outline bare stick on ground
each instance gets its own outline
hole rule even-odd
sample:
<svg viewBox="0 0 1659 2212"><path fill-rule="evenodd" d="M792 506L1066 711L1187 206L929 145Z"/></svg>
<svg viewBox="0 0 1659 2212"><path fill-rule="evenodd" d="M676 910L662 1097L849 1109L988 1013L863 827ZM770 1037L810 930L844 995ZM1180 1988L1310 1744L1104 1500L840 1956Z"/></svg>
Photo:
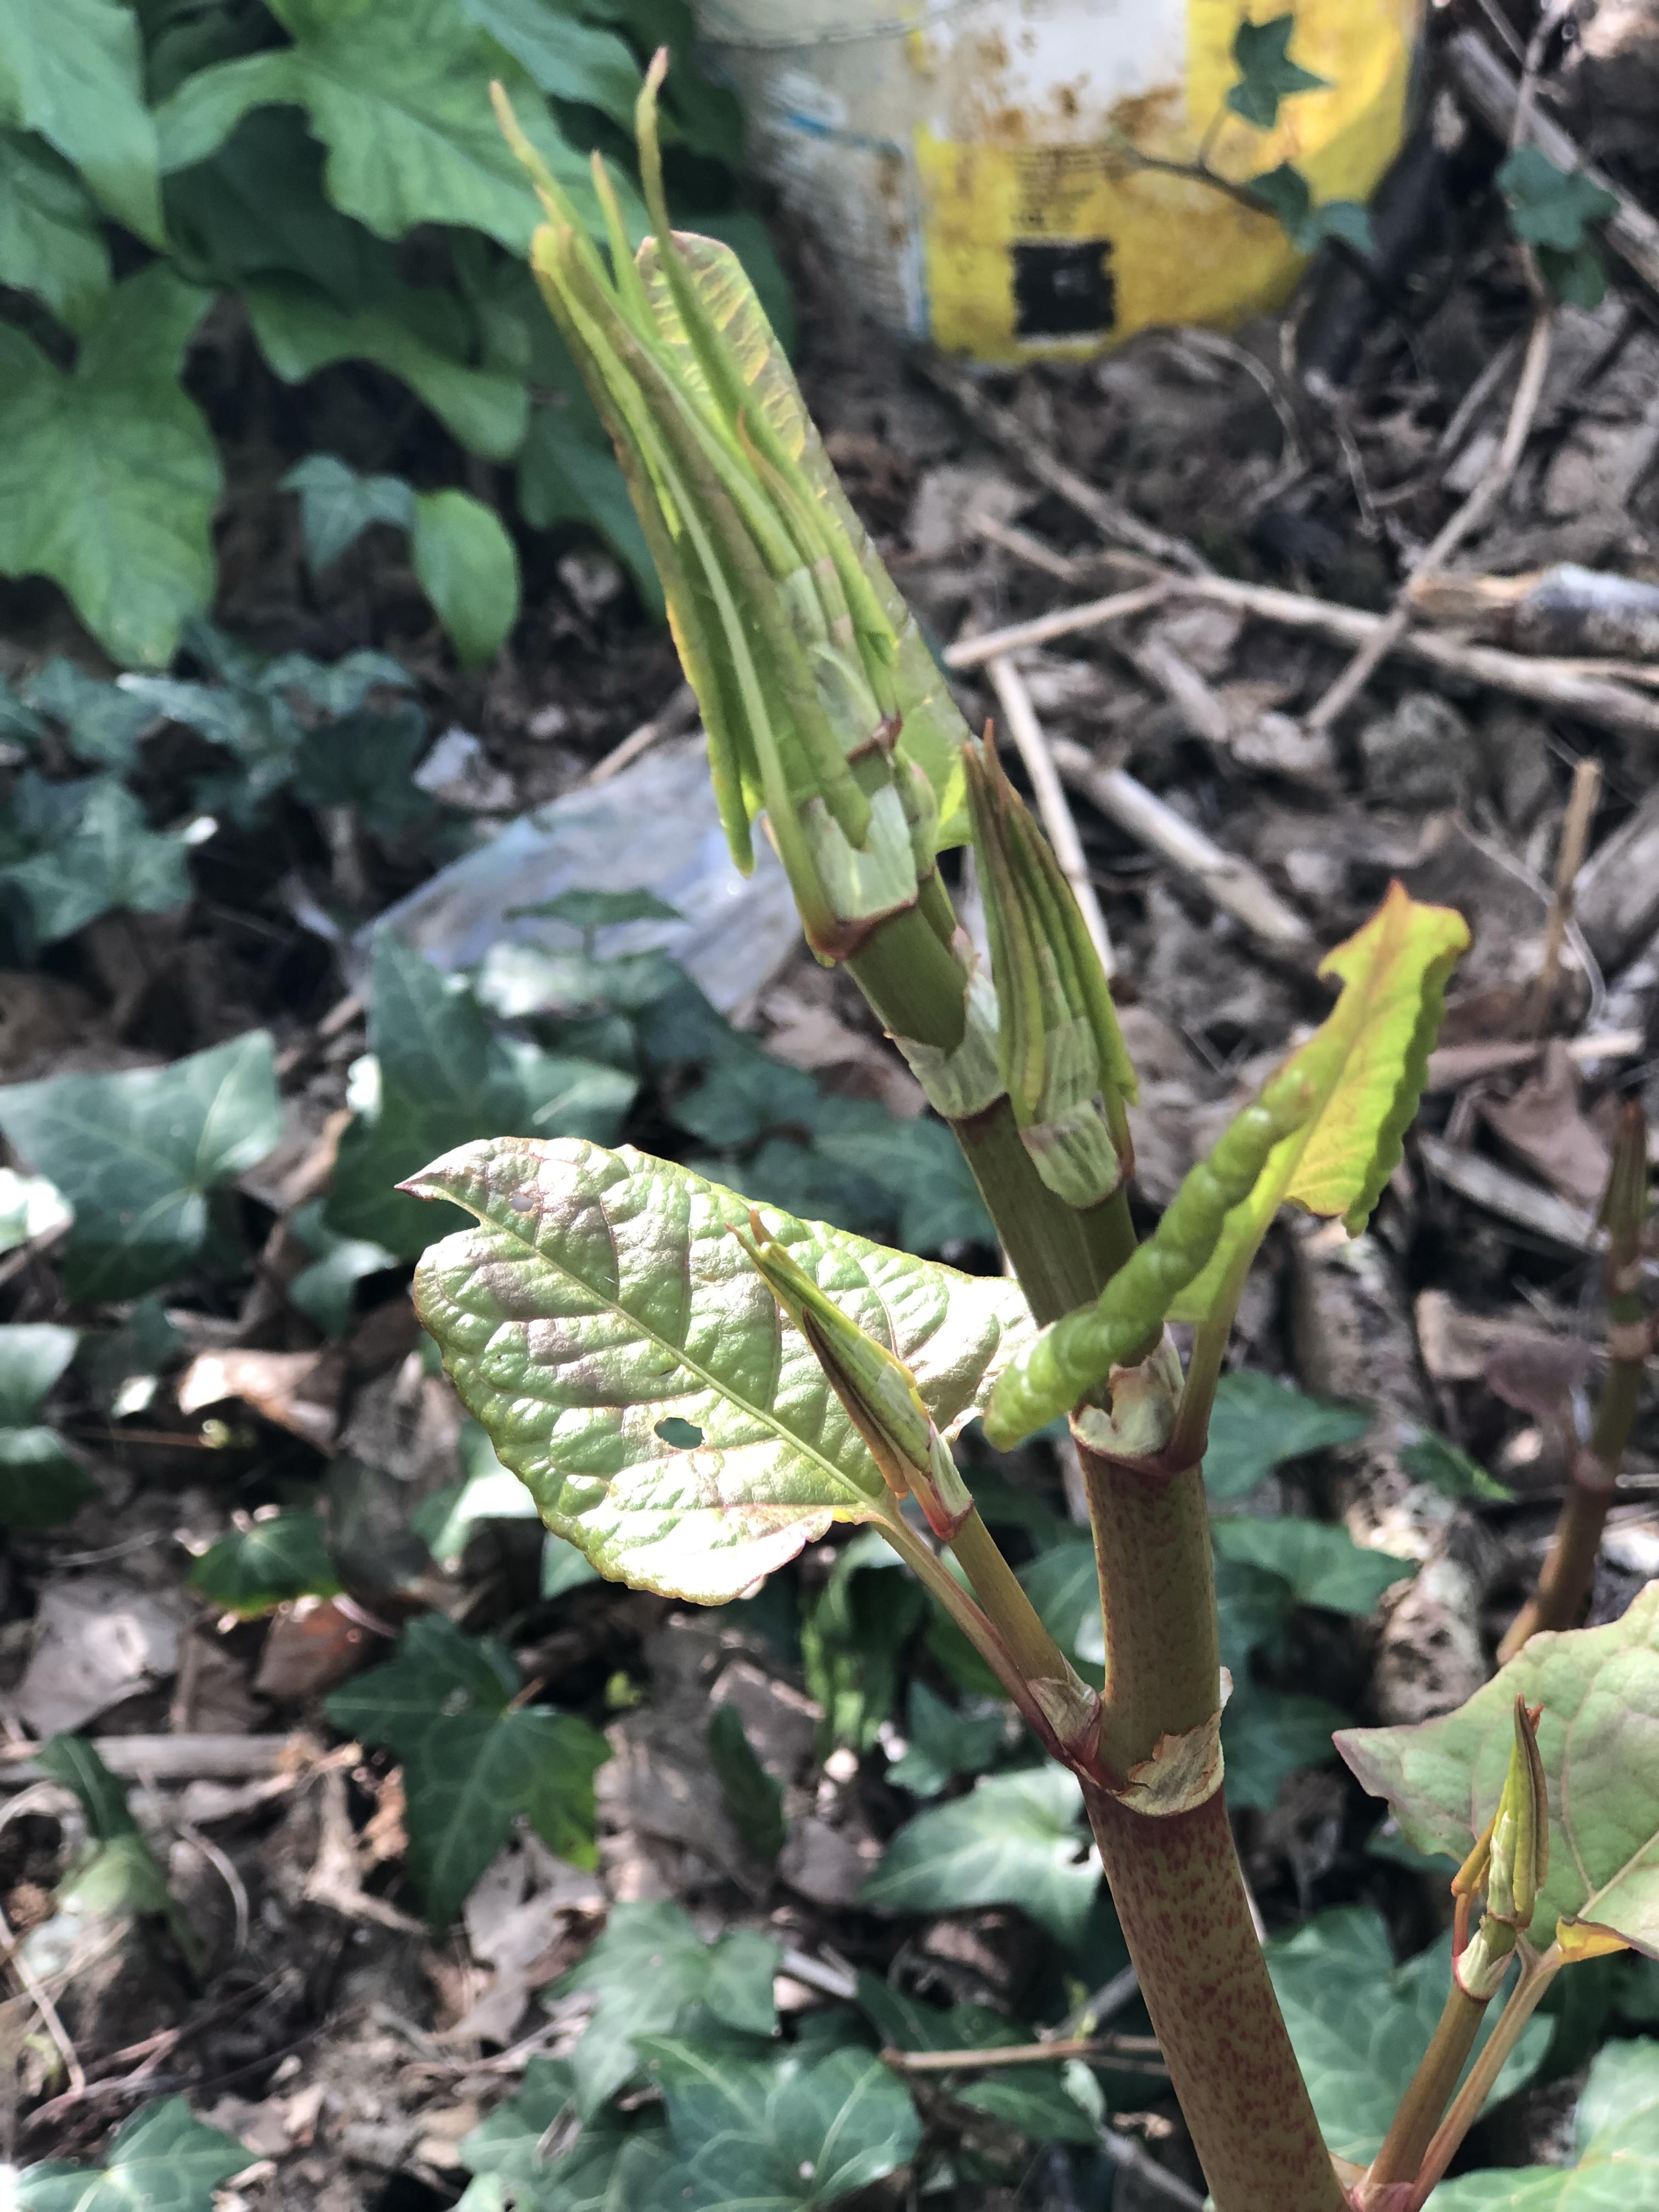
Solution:
<svg viewBox="0 0 1659 2212"><path fill-rule="evenodd" d="M1556 994L1563 946L1571 919L1575 886L1583 862L1589 833L1600 791L1601 775L1600 762L1587 756L1577 764L1563 827L1539 973L1534 983L1528 1013L1531 1026L1540 1035L1547 1022Z"/></svg>
<svg viewBox="0 0 1659 2212"><path fill-rule="evenodd" d="M989 662L988 670L1007 726L1030 781L1038 811L1061 869L1071 886L1109 979L1115 968L1108 927L1091 880L1074 818L1048 744L1023 679L1011 658L999 655Z"/></svg>

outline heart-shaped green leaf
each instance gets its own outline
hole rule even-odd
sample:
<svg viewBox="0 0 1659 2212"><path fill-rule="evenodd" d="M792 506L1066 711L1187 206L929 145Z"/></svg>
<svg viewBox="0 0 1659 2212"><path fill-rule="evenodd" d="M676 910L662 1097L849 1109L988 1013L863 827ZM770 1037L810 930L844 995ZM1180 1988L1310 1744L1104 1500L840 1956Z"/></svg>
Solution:
<svg viewBox="0 0 1659 2212"><path fill-rule="evenodd" d="M1431 2212L1659 2212L1659 2041L1644 2039L1609 2043L1596 2057L1579 2103L1574 2130L1578 2160L1574 2166L1534 2166L1468 2173L1440 2185L1431 2200Z"/></svg>
<svg viewBox="0 0 1659 2212"><path fill-rule="evenodd" d="M146 2104L126 2121L109 2144L105 2164L97 2169L57 2160L27 2167L14 2180L12 2203L22 2212L210 2212L217 2186L253 2162L253 2155L234 2137L197 2121L182 2095Z"/></svg>
<svg viewBox="0 0 1659 2212"><path fill-rule="evenodd" d="M1100 1897L1099 1866L1092 1851L1081 1854L1081 1792L1074 1776L1055 1765L981 1778L967 1796L916 1816L896 1834L877 1870L860 1892L860 1902L880 1911L938 1914L994 1903L1016 1905L1064 1944L1077 1944Z"/></svg>
<svg viewBox="0 0 1659 2212"><path fill-rule="evenodd" d="M822 1536L834 1520L862 1521L884 1515L890 1493L803 1336L787 1322L731 1231L747 1227L749 1208L733 1192L629 1149L611 1154L575 1139L549 1144L505 1137L463 1146L410 1180L408 1190L465 1206L480 1224L429 1249L416 1273L416 1303L468 1408L488 1431L499 1457L529 1485L545 1521L611 1578L705 1603L727 1601ZM978 1409L1000 1367L1030 1327L1021 1294L1004 1279L970 1277L822 1224L805 1224L767 1210L764 1227L849 1315L908 1365L932 1419L948 1433ZM672 1417L700 1432L693 1445L659 1433Z"/></svg>
<svg viewBox="0 0 1659 2212"><path fill-rule="evenodd" d="M1569 1959L1626 1943L1659 1956L1659 1807L1651 1747L1659 1722L1659 1581L1640 1591L1620 1620L1595 1629L1538 1635L1456 1712L1412 1726L1344 1731L1336 1737L1338 1749L1366 1789L1387 1799L1410 1843L1462 1861L1497 1806L1510 1759L1516 1694L1542 1708L1537 1733L1550 1805L1550 1867L1528 1933L1540 1949L1558 1939Z"/></svg>

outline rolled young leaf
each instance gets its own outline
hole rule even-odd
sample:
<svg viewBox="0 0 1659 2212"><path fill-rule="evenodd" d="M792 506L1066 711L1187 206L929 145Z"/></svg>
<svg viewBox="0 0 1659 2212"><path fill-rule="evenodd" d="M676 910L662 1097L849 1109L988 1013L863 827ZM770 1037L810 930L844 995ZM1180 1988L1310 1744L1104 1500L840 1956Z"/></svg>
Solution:
<svg viewBox="0 0 1659 2212"><path fill-rule="evenodd" d="M1454 910L1416 903L1396 882L1376 915L1322 963L1320 973L1340 978L1343 992L1322 1027L1291 1056L1186 1178L1155 1231L1107 1285L1098 1301L1047 1328L998 1383L986 1426L993 1442L1005 1448L1073 1407L1107 1380L1113 1367L1135 1363L1154 1345L1166 1316L1201 1320L1247 1266L1280 1203L1291 1200L1322 1216L1340 1215L1357 1235L1401 1157L1403 1137L1420 1097L1451 966L1469 942L1467 924Z"/></svg>
<svg viewBox="0 0 1659 2212"><path fill-rule="evenodd" d="M747 1202L682 1168L628 1150L502 1138L466 1145L433 1164L404 1188L465 1207L480 1224L433 1247L416 1272L416 1304L467 1407L487 1430L501 1461L526 1482L545 1521L613 1580L702 1602L724 1602L823 1535L832 1522L884 1518L892 1510L882 1475L804 1338L783 1316L733 1233L749 1226ZM764 1208L769 1237L909 1370L927 1416L947 1436L981 1407L994 1378L1032 1326L1018 1289L1002 1279L976 1278Z"/></svg>

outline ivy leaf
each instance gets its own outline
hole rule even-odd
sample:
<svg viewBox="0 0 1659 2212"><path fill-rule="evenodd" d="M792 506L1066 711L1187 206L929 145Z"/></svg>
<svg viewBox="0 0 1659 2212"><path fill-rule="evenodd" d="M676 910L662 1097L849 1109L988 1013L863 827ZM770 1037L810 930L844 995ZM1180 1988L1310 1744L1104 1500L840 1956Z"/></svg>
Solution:
<svg viewBox="0 0 1659 2212"><path fill-rule="evenodd" d="M578 1132L602 1139L614 1134L638 1087L634 1077L596 1061L514 1048L495 1033L470 990L446 977L387 928L374 936L369 981L368 1043L377 1076L373 1091L353 1099L359 1109L341 1139L325 1221L337 1235L373 1243L403 1259L419 1254L440 1221L398 1187L437 1153L477 1138L517 1130Z"/></svg>
<svg viewBox="0 0 1659 2212"><path fill-rule="evenodd" d="M1274 1573L1289 1584L1297 1602L1364 1617L1369 1614L1385 1589L1416 1571L1417 1562L1358 1546L1342 1527L1292 1516L1270 1518L1239 1516L1217 1519L1211 1532L1218 1555Z"/></svg>
<svg viewBox="0 0 1659 2212"><path fill-rule="evenodd" d="M125 772L138 764L140 740L159 720L157 710L141 695L91 676L71 660L53 655L30 681L24 694L29 706L64 725L69 750L79 759L100 767Z"/></svg>
<svg viewBox="0 0 1659 2212"><path fill-rule="evenodd" d="M1511 231L1521 240L1571 256L1586 243L1587 231L1614 212L1618 204L1614 195L1581 173L1562 170L1536 146L1520 147L1509 155L1496 173L1496 181L1506 202Z"/></svg>
<svg viewBox="0 0 1659 2212"><path fill-rule="evenodd" d="M76 1218L61 1249L65 1293L73 1302L136 1297L186 1272L200 1255L208 1229L208 1194L264 1158L281 1139L282 1115L270 1034L259 1030L165 1066L102 1075L67 1075L0 1089L0 1130L23 1159L44 1171L75 1207Z"/></svg>
<svg viewBox="0 0 1659 2212"><path fill-rule="evenodd" d="M967 1796L917 1815L895 1834L878 1869L860 1891L860 1902L879 1911L935 1914L996 1904L1017 1905L1065 1946L1079 1942L1097 1905L1100 1884L1098 1861L1079 1832L1082 1794L1073 1776L1055 1765L982 1778Z"/></svg>
<svg viewBox="0 0 1659 2212"><path fill-rule="evenodd" d="M532 2057L526 2065L520 2088L459 2143L459 2155L477 2179L463 2197L457 2212L672 2212L672 2201L663 2185L678 2168L660 2121L632 2124L605 2114L590 2122L568 2149L550 2160L542 2144L573 2103L574 2076L568 2061Z"/></svg>
<svg viewBox="0 0 1659 2212"><path fill-rule="evenodd" d="M177 911L191 896L185 836L151 831L138 799L117 778L105 775L54 788L55 795L75 793L74 813L57 819L52 842L27 858L0 867L0 883L15 887L26 902L35 940L40 946L56 943L109 912L122 910L156 913ZM24 777L15 801L20 816L27 806Z"/></svg>
<svg viewBox="0 0 1659 2212"><path fill-rule="evenodd" d="M741 2206L744 2212L795 2212L795 2208L825 2205L866 2188L908 2161L920 2144L921 2126L907 2089L872 2051L845 2046L817 2059L800 2051L755 2058L690 2039L641 2037L641 2050L665 2094L671 2136L687 2169L682 2203L693 2212Z"/></svg>
<svg viewBox="0 0 1659 2212"><path fill-rule="evenodd" d="M1224 1375L1216 1389L1204 1467L1205 1486L1212 1504L1230 1502L1247 1496L1280 1465L1316 1452L1357 1442L1371 1427L1371 1416L1359 1410L1304 1395L1273 1377L1250 1370Z"/></svg>
<svg viewBox="0 0 1659 2212"><path fill-rule="evenodd" d="M763 1863L773 1863L781 1850L788 1831L782 1813L782 1786L768 1772L755 1753L736 1707L727 1704L718 1706L708 1725L706 1739L710 1765L720 1785L729 1812L744 1842Z"/></svg>
<svg viewBox="0 0 1659 2212"><path fill-rule="evenodd" d="M35 295L70 331L81 335L92 325L110 284L110 258L96 213L72 169L40 140L0 129L0 283Z"/></svg>
<svg viewBox="0 0 1659 2212"><path fill-rule="evenodd" d="M995 1232L958 1143L945 1123L930 1114L907 1120L890 1115L875 1101L830 1096L823 1097L815 1118L813 1148L817 1154L872 1182L896 1206L896 1240L908 1249L926 1253L968 1243L994 1248Z"/></svg>
<svg viewBox="0 0 1659 2212"><path fill-rule="evenodd" d="M891 1711L898 1686L900 1653L927 1613L925 1596L879 1530L863 1529L840 1549L827 1582L805 1612L801 1624L802 1654L809 1692L823 1710L822 1737L825 1746L848 1747L861 1756L873 1746Z"/></svg>
<svg viewBox="0 0 1659 2212"><path fill-rule="evenodd" d="M1071 1533L1017 1571L1020 1581L1048 1630L1068 1656L1098 1665L1104 1658L1104 1641L1097 1566L1092 1540L1087 1537Z"/></svg>
<svg viewBox="0 0 1659 2212"><path fill-rule="evenodd" d="M1256 128L1268 131L1275 126L1281 100L1304 91L1328 88L1330 81L1307 70L1289 58L1287 48L1297 27L1294 13L1286 13L1258 24L1242 21L1233 40L1232 55L1241 76L1225 94L1225 106Z"/></svg>
<svg viewBox="0 0 1659 2212"><path fill-rule="evenodd" d="M11 2183L19 2212L211 2212L217 2187L254 2162L253 2155L233 2136L196 2121L182 2095L141 2106L112 2137L102 2167L94 2168L55 2160L24 2168Z"/></svg>
<svg viewBox="0 0 1659 2212"><path fill-rule="evenodd" d="M957 1775L981 1773L994 1761L1006 1738L1005 1716L998 1705L957 1711L918 1679L912 1681L908 1690L906 1751L887 1768L887 1779L918 1796L937 1796Z"/></svg>
<svg viewBox="0 0 1659 2212"><path fill-rule="evenodd" d="M562 1986L569 1991L592 1990L595 2008L569 2059L573 2092L583 2118L589 2118L637 2072L640 2062L634 2048L635 2037L674 2031L700 2007L725 2027L761 2037L778 2032L773 1984L781 1955L778 1946L753 1929L736 1929L705 1944L685 1911L669 1901L621 1903L613 1908L603 1932Z"/></svg>
<svg viewBox="0 0 1659 2212"><path fill-rule="evenodd" d="M1277 1802L1282 1784L1292 1774L1329 1761L1334 1756L1333 1735L1350 1717L1322 1698L1275 1689L1236 1675L1233 1692L1222 1715L1222 1732L1226 1799L1231 1807L1271 1810Z"/></svg>
<svg viewBox="0 0 1659 2212"><path fill-rule="evenodd" d="M1504 1501L1511 1499L1514 1493L1455 1443L1431 1431L1419 1429L1399 1453L1400 1462L1408 1472L1444 1496L1457 1498L1471 1496Z"/></svg>
<svg viewBox="0 0 1659 2212"><path fill-rule="evenodd" d="M1187 1176L1153 1234L1113 1277L1098 1300L1045 1328L1000 1381L986 1425L990 1441L1004 1449L1072 1407L1127 1359L1166 1317L1202 1322L1256 1249L1281 1203L1293 1202L1320 1216L1341 1216L1352 1235L1363 1228L1401 1155L1404 1134L1419 1100L1451 968L1469 941L1467 923L1453 910L1414 902L1397 881L1371 920L1320 964L1343 988L1322 1027L1292 1054Z"/></svg>
<svg viewBox="0 0 1659 2212"><path fill-rule="evenodd" d="M490 659L506 640L517 618L520 604L520 574L516 549L495 512L469 494L453 489L416 495L410 550L416 577L451 640L463 668L477 668Z"/></svg>
<svg viewBox="0 0 1659 2212"><path fill-rule="evenodd" d="M362 476L333 454L317 453L308 455L281 477L279 488L298 493L307 562L313 574L320 574L343 556L367 528L378 522L408 530L414 511L414 492L404 479L388 475Z"/></svg>
<svg viewBox="0 0 1659 2212"><path fill-rule="evenodd" d="M87 1841L54 1893L59 1917L108 1921L151 1914L166 1919L192 1973L199 1972L199 1956L193 1933L167 1886L165 1875L131 1810L125 1789L88 1741L73 1735L59 1735L49 1740L35 1754L41 1769L71 1791L82 1807L87 1824Z"/></svg>
<svg viewBox="0 0 1659 2212"><path fill-rule="evenodd" d="M1373 1907L1352 1905L1322 1911L1288 1936L1271 1940L1265 1947L1269 1972L1324 2137L1334 2155L1364 2164L1374 2155L1440 2019L1450 1979L1450 1934L1403 1966L1395 1967L1386 1923ZM1551 2037L1548 2021L1529 2021L1493 2089L1494 2102L1512 2094L1536 2073ZM1492 2007L1474 2050L1482 2048L1500 2008Z"/></svg>
<svg viewBox="0 0 1659 2212"><path fill-rule="evenodd" d="M1595 2057L1579 2102L1575 2127L1576 2164L1468 2173L1439 2186L1431 2200L1434 2212L1659 2212L1659 2041L1643 2039L1608 2043Z"/></svg>
<svg viewBox="0 0 1659 2212"><path fill-rule="evenodd" d="M155 130L143 100L139 24L132 9L112 0L0 0L0 123L37 132L80 171L106 210L154 247L166 243L158 182Z"/></svg>
<svg viewBox="0 0 1659 2212"><path fill-rule="evenodd" d="M1607 271L1595 247L1587 242L1569 254L1543 245L1534 249L1540 271L1553 295L1560 302L1590 313L1601 305L1607 293Z"/></svg>
<svg viewBox="0 0 1659 2212"><path fill-rule="evenodd" d="M536 217L516 163L496 125L489 99L491 76L502 80L532 143L580 206L593 205L586 163L557 130L547 108L520 70L484 41L450 0L366 0L344 9L327 0L274 0L272 10L293 40L291 46L210 65L191 75L156 113L164 167L170 171L203 161L220 146L248 110L271 103L301 105L327 150L326 189L332 204L383 239L396 240L420 223L441 223L481 230L517 254L527 248Z"/></svg>
<svg viewBox="0 0 1659 2212"><path fill-rule="evenodd" d="M1092 2147L1098 2142L1098 2123L1067 2089L1068 2069L1057 2063L1052 2066L1024 2065L998 2072L948 2074L941 2079L952 2100L1019 2130L1035 2142L1067 2142ZM907 2051L978 2051L1034 2042L1034 2033L983 2005L960 2004L946 2008L909 1998L871 1972L858 1975L858 2001L888 2048Z"/></svg>
<svg viewBox="0 0 1659 2212"><path fill-rule="evenodd" d="M50 1324L0 1324L0 1522L13 1527L46 1528L70 1519L82 1505L98 1495L97 1486L52 1428L34 1419L42 1403L73 1357L77 1340L76 1331Z"/></svg>
<svg viewBox="0 0 1659 2212"><path fill-rule="evenodd" d="M163 665L173 657L185 619L210 604L216 574L209 528L223 480L210 429L177 380L182 353L210 300L158 261L112 289L83 338L74 369L59 370L17 328L0 324L0 574L48 575L68 592L82 620L118 662Z"/></svg>
<svg viewBox="0 0 1659 2212"><path fill-rule="evenodd" d="M331 1556L322 1518L314 1512L283 1512L259 1521L221 1540L197 1560L188 1577L190 1585L221 1609L245 1620L258 1617L286 1601L306 1595L333 1596L343 1588Z"/></svg>
<svg viewBox="0 0 1659 2212"><path fill-rule="evenodd" d="M594 1774L610 1753L605 1741L582 1720L537 1705L514 1706L520 1686L510 1655L489 1639L468 1638L440 1614L418 1618L405 1628L393 1659L331 1692L326 1702L330 1717L343 1732L390 1748L402 1762L408 1803L409 1863L434 1929L448 1924L505 1839L515 1815L522 1813L551 1850L579 1864L593 1863Z"/></svg>
<svg viewBox="0 0 1659 2212"><path fill-rule="evenodd" d="M468 1146L410 1178L406 1188L465 1206L481 1224L428 1250L416 1273L417 1309L468 1408L489 1432L498 1455L528 1483L546 1522L612 1578L705 1603L732 1598L842 1520L863 1521L885 1511L885 1486L805 1341L781 1313L731 1231L747 1227L748 1208L735 1194L668 1163L571 1141L548 1145L505 1139ZM765 1226L861 1326L878 1334L911 1369L933 1419L949 1432L967 1418L1026 1324L1023 1298L1006 1282L965 1276L837 1231L783 1218ZM700 1448L679 1450L658 1432L672 1413L703 1432Z"/></svg>
<svg viewBox="0 0 1659 2212"><path fill-rule="evenodd" d="M1298 252L1311 254L1328 239L1337 239L1368 258L1376 252L1376 241L1368 210L1359 203L1342 198L1316 204L1307 179L1290 163L1281 163L1273 169L1248 179L1245 189L1252 198L1277 220Z"/></svg>
<svg viewBox="0 0 1659 2212"><path fill-rule="evenodd" d="M1569 1959L1628 1945L1659 1956L1659 1802L1652 1788L1649 1744L1659 1717L1659 1583L1649 1583L1619 1620L1595 1629L1538 1635L1457 1711L1413 1726L1344 1731L1336 1746L1366 1790L1388 1800L1407 1838L1421 1850L1445 1852L1461 1863L1497 1805L1509 1759L1516 1694L1542 1707L1537 1735L1551 1810L1549 1869L1528 1933L1539 1950L1559 1940Z"/></svg>

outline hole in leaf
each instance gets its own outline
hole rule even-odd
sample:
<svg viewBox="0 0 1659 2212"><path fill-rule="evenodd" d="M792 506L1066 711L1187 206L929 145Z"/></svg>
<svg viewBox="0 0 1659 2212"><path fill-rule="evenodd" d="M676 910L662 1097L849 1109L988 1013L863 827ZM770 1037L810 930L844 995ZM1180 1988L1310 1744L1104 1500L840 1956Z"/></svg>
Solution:
<svg viewBox="0 0 1659 2212"><path fill-rule="evenodd" d="M704 1440L704 1432L699 1427L678 1416L670 1415L655 1424L654 1432L658 1437L674 1449L694 1449L702 1445Z"/></svg>

